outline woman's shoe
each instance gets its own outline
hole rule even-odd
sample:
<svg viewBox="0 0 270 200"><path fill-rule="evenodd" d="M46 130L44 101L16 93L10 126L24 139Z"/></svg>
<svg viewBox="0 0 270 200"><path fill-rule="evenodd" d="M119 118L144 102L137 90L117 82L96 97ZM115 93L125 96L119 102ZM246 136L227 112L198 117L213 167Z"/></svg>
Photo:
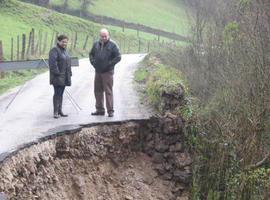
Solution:
<svg viewBox="0 0 270 200"><path fill-rule="evenodd" d="M62 111L59 111L59 115L62 117L68 117L68 115L63 113Z"/></svg>
<svg viewBox="0 0 270 200"><path fill-rule="evenodd" d="M68 115L64 114L62 111L63 95L62 97L61 95L61 97L59 97L59 101L58 110L58 114L62 117L68 117Z"/></svg>

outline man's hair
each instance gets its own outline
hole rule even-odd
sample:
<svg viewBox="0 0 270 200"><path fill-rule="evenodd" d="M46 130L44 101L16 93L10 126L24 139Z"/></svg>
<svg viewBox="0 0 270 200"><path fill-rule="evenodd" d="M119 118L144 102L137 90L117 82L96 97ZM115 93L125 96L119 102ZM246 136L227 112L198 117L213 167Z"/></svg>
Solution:
<svg viewBox="0 0 270 200"><path fill-rule="evenodd" d="M100 33L103 32L107 32L109 36L110 34L110 33L108 29L106 28L102 28L101 30L100 28Z"/></svg>
<svg viewBox="0 0 270 200"><path fill-rule="evenodd" d="M59 35L57 38L57 39L59 42L65 39L69 39L68 38L66 35L62 34L63 35Z"/></svg>

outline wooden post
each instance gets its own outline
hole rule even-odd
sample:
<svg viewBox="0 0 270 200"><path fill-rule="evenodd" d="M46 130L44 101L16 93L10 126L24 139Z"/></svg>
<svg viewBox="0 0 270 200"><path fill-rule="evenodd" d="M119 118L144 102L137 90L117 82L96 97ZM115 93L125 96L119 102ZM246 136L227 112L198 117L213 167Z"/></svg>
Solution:
<svg viewBox="0 0 270 200"><path fill-rule="evenodd" d="M126 46L126 38L124 36L123 43L123 48L122 52L124 52L125 54Z"/></svg>
<svg viewBox="0 0 270 200"><path fill-rule="evenodd" d="M14 49L14 41L12 37L11 39L11 51L10 60L13 61L13 55L14 51L13 53Z"/></svg>
<svg viewBox="0 0 270 200"><path fill-rule="evenodd" d="M46 51L47 47L47 46L48 32L45 32L45 37L44 38L43 45L42 54L44 55Z"/></svg>
<svg viewBox="0 0 270 200"><path fill-rule="evenodd" d="M38 54L41 55L42 53L42 44L43 34L41 30L40 29L39 38L39 42L38 40L39 45Z"/></svg>
<svg viewBox="0 0 270 200"><path fill-rule="evenodd" d="M137 37L139 37L139 25L137 25Z"/></svg>
<svg viewBox="0 0 270 200"><path fill-rule="evenodd" d="M75 32L74 45L74 49L76 49L77 41L77 36L78 38L77 33L78 32Z"/></svg>
<svg viewBox="0 0 270 200"><path fill-rule="evenodd" d="M28 55L26 57L28 58L30 54L30 50L32 45L31 46L32 38L32 31L29 33L28 44L26 55Z"/></svg>
<svg viewBox="0 0 270 200"><path fill-rule="evenodd" d="M125 32L125 22L123 22L122 27L122 32Z"/></svg>
<svg viewBox="0 0 270 200"><path fill-rule="evenodd" d="M85 41L83 48L83 50L86 50L87 42L88 44L89 35L87 35Z"/></svg>
<svg viewBox="0 0 270 200"><path fill-rule="evenodd" d="M26 43L26 35L24 34L22 34L22 47L21 56L21 60L24 60L25 59L25 55Z"/></svg>
<svg viewBox="0 0 270 200"><path fill-rule="evenodd" d="M92 45L94 45L95 41L95 36L93 36L92 41Z"/></svg>
<svg viewBox="0 0 270 200"><path fill-rule="evenodd" d="M122 38L120 36L119 44L119 48L122 49Z"/></svg>
<svg viewBox="0 0 270 200"><path fill-rule="evenodd" d="M73 50L74 44L74 35L72 31L71 35L70 44L70 52L74 51Z"/></svg>
<svg viewBox="0 0 270 200"><path fill-rule="evenodd" d="M1 39L0 41L0 62L4 61L3 60L3 47ZM0 71L0 77L1 79L4 78L4 72Z"/></svg>
<svg viewBox="0 0 270 200"><path fill-rule="evenodd" d="M54 32L53 32L50 45L50 49L52 49L54 43L53 43L55 39L54 36Z"/></svg>
<svg viewBox="0 0 270 200"><path fill-rule="evenodd" d="M130 51L130 40L128 40L128 48L127 53L131 52Z"/></svg>
<svg viewBox="0 0 270 200"><path fill-rule="evenodd" d="M21 59L20 58L19 52L21 51L19 51L20 45L20 37L18 34L17 39L17 60Z"/></svg>
<svg viewBox="0 0 270 200"><path fill-rule="evenodd" d="M54 45L58 44L57 43L58 34L59 34L57 31L54 39Z"/></svg>
<svg viewBox="0 0 270 200"><path fill-rule="evenodd" d="M39 31L36 39L36 43L34 51L34 55L40 54L39 55L41 54L41 46L42 34L41 36L42 33L40 29Z"/></svg>
<svg viewBox="0 0 270 200"><path fill-rule="evenodd" d="M141 41L139 37L139 50L138 48L139 52L138 50L139 54L141 51Z"/></svg>
<svg viewBox="0 0 270 200"><path fill-rule="evenodd" d="M36 43L34 49L34 55L38 55L37 54L39 47L39 34L38 34L36 39Z"/></svg>
<svg viewBox="0 0 270 200"><path fill-rule="evenodd" d="M36 29L32 28L32 32L31 45L31 55L33 56L35 53L35 30Z"/></svg>

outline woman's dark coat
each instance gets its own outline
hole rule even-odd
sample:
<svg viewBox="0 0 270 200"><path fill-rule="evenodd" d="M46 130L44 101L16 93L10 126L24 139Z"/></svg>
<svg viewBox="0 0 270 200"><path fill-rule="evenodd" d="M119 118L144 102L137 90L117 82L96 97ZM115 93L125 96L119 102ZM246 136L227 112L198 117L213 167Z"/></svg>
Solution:
<svg viewBox="0 0 270 200"><path fill-rule="evenodd" d="M57 45L57 46L51 49L49 55L50 78L50 84L56 86L71 86L71 78L72 74L71 67L71 59L66 50L66 49L63 48Z"/></svg>

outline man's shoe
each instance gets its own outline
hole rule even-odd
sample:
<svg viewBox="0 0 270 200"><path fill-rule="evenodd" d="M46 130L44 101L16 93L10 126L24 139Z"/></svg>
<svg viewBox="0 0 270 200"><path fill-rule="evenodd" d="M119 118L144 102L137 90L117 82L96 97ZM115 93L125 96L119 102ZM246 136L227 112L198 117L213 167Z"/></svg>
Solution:
<svg viewBox="0 0 270 200"><path fill-rule="evenodd" d="M97 111L90 114L96 116L101 116L105 115L105 112Z"/></svg>
<svg viewBox="0 0 270 200"><path fill-rule="evenodd" d="M58 113L56 113L52 116L56 119L58 119L60 117Z"/></svg>
<svg viewBox="0 0 270 200"><path fill-rule="evenodd" d="M108 113L108 117L113 117L115 115L112 113Z"/></svg>

